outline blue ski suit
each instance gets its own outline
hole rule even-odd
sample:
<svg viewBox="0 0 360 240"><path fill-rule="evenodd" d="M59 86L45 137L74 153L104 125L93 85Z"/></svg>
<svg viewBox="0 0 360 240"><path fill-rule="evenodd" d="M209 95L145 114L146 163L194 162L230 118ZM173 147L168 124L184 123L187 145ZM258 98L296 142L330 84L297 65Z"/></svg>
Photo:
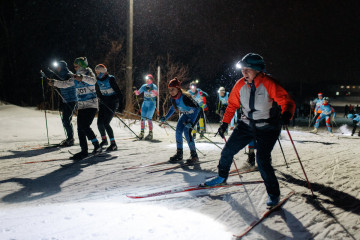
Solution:
<svg viewBox="0 0 360 240"><path fill-rule="evenodd" d="M184 133L186 140L191 151L196 151L195 143L191 133L192 129L188 127L189 122L192 127L196 125L199 118L200 106L190 97L182 93L178 99L171 99L172 105L165 117L165 121L166 120L171 117L174 113L176 108L179 110L181 115L178 121L176 129L176 137L177 149L183 149L183 141L182 134Z"/></svg>

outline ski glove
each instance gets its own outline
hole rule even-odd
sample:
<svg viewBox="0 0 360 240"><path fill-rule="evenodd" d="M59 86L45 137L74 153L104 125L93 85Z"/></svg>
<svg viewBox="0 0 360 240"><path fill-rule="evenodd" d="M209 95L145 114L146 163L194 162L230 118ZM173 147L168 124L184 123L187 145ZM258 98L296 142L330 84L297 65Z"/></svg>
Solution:
<svg viewBox="0 0 360 240"><path fill-rule="evenodd" d="M228 127L228 123L223 122L220 126L217 133L223 138L225 138L225 133Z"/></svg>
<svg viewBox="0 0 360 240"><path fill-rule="evenodd" d="M163 123L165 122L165 117L162 117L158 120Z"/></svg>
<svg viewBox="0 0 360 240"><path fill-rule="evenodd" d="M281 116L282 121L282 125L288 125L290 122L290 118L291 120L292 115L289 111L285 111Z"/></svg>

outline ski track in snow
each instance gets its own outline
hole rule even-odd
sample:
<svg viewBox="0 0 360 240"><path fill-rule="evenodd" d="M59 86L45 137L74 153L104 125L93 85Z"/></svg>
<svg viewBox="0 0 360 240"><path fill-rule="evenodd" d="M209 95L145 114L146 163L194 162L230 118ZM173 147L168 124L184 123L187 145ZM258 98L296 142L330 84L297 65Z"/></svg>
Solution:
<svg viewBox="0 0 360 240"><path fill-rule="evenodd" d="M86 160L68 167L61 167L61 164L72 163L66 160L26 164L25 162L69 157L68 150L76 153L79 149L79 145L67 148L35 149L47 143L45 127L44 113L33 109L16 107L11 105L0 105L0 124L3 134L0 144L0 217L2 221L0 227L0 239L232 239L233 234L239 234L266 210L265 204L267 197L264 184L256 184L210 190L204 190L137 200L127 198L126 194L142 194L161 191L182 186L200 184L207 177L216 175L220 149L205 139L198 139L197 148L207 156L198 153L200 160L214 160L195 167L187 167L153 173L146 172L176 165L164 164L157 166L124 170L129 167L166 161L176 150L174 131L167 127L168 136L164 130L154 123L154 141L135 141L131 132L125 128L114 118L112 122L119 150L105 156ZM289 199L282 209L273 213L246 235L243 239L360 239L360 197L359 140L351 137L349 127L342 125L334 137L329 137L323 125L318 134L311 134L306 127L290 128L290 132L317 199L313 200L303 173L286 131L282 131L280 140L289 168L286 167L282 153L277 142L272 153L273 165L276 170L283 196L293 190L297 193ZM64 134L58 113L48 113L50 143L58 143L63 139ZM261 180L259 171L241 175L241 181ZM247 157L242 149L236 156L238 168L243 165ZM220 146L224 146L222 140L212 134L205 135ZM184 159L190 155L187 145L184 141ZM135 132L139 132L139 121L130 126ZM95 118L92 125L94 132L99 135ZM229 182L239 180L238 175L229 177ZM219 124L212 124L210 129L217 129ZM76 130L76 117L73 121ZM134 122L125 119L126 123Z"/></svg>

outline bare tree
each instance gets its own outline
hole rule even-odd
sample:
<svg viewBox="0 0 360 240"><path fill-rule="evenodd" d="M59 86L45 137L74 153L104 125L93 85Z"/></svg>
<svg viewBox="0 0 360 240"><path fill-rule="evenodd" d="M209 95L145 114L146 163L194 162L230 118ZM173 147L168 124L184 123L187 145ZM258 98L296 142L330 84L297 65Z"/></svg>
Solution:
<svg viewBox="0 0 360 240"><path fill-rule="evenodd" d="M182 63L173 61L171 56L168 52L167 56L158 56L154 63L150 63L150 68L153 72L157 72L156 70L159 65L161 69L160 89L159 94L160 99L160 103L162 106L162 115L164 115L169 107L170 103L168 93L168 84L170 80L176 77L183 83L188 82L189 78L189 67Z"/></svg>

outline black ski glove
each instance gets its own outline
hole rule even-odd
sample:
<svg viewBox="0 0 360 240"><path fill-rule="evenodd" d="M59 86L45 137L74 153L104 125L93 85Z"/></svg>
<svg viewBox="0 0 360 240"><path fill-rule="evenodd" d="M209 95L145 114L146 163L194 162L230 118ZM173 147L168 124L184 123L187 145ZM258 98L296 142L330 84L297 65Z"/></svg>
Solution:
<svg viewBox="0 0 360 240"><path fill-rule="evenodd" d="M228 123L223 122L220 126L218 130L218 134L223 138L225 138L225 133L228 127Z"/></svg>
<svg viewBox="0 0 360 240"><path fill-rule="evenodd" d="M281 116L282 121L282 125L288 125L290 122L290 118L291 120L292 115L289 111L285 111Z"/></svg>

